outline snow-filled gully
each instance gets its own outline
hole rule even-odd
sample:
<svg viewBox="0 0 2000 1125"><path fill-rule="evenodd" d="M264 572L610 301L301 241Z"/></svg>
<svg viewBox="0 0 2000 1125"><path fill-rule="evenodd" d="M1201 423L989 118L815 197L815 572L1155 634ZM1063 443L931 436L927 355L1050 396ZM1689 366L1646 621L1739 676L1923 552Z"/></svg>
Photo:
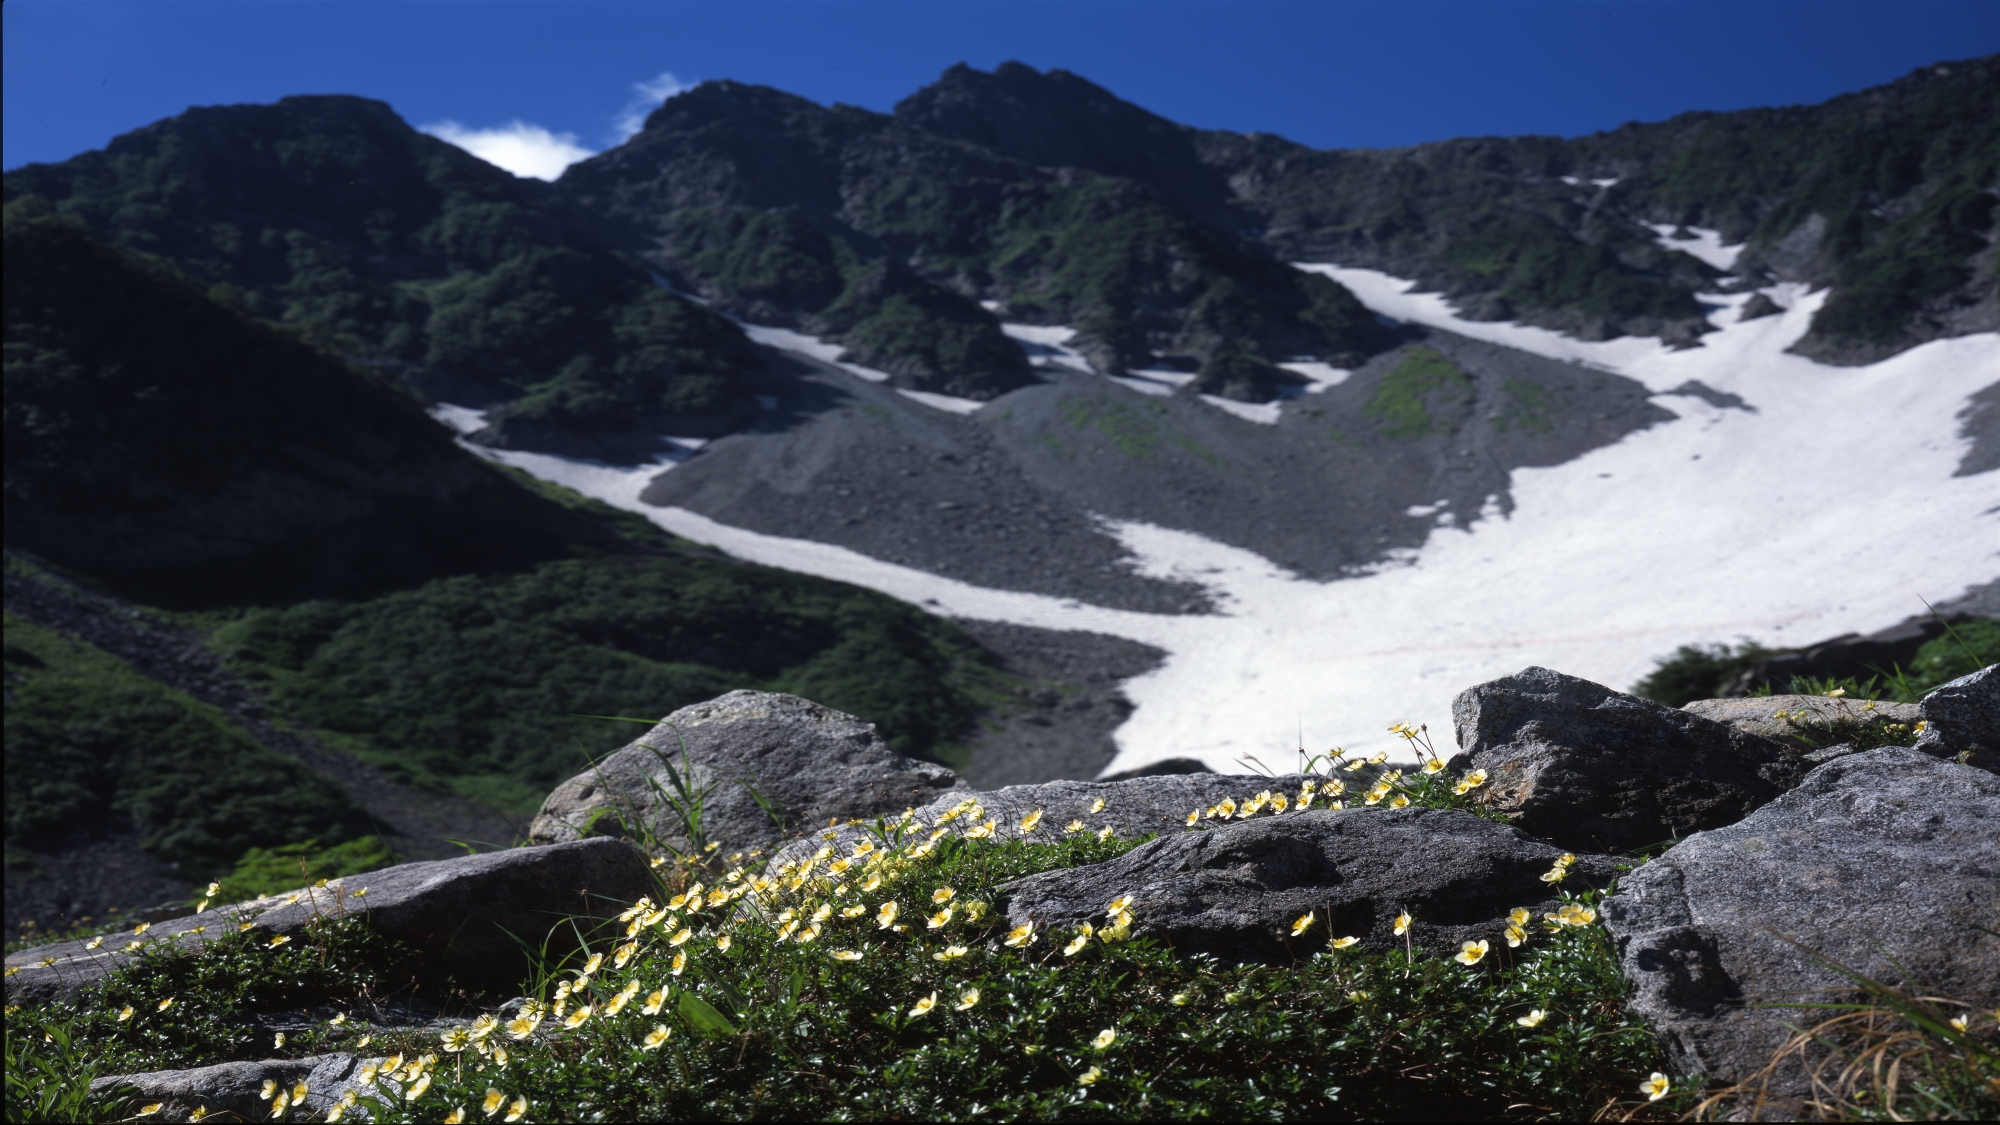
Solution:
<svg viewBox="0 0 2000 1125"><path fill-rule="evenodd" d="M744 532L683 509L645 506L638 494L679 456L634 469L469 445L475 452L648 517L667 530L753 561L867 586L952 617L1113 634L1165 650L1162 666L1124 685L1136 709L1117 734L1112 772L1180 756L1232 771L1246 753L1281 768L1295 747L1399 750L1390 722L1425 722L1449 745L1451 697L1462 688L1534 663L1626 688L1678 644L1753 639L1776 645L1883 627L2000 574L2000 482L1993 473L1952 477L1965 448L1955 419L1969 395L2000 378L2000 334L1934 341L1868 367L1830 368L1787 353L1826 296L1789 285L1768 290L1784 314L1737 323L1737 309L1751 294L1714 295L1716 331L1682 352L1641 337L1590 343L1526 325L1462 321L1441 297L1375 271L1301 264L1342 282L1376 313L1622 374L1645 384L1680 420L1639 431L1563 465L1513 472L1511 518L1491 509L1465 527L1440 526L1423 547L1354 578L1306 581L1251 553L1183 531L1142 524L1112 524L1142 573L1199 582L1214 592L1220 611L1199 617L1150 615L965 584L820 543ZM1753 410L1722 408L1672 390L1692 380L1743 399ZM1037 329L1043 362L1074 363L1059 330ZM764 342L818 354L819 341L766 329ZM440 406L439 417L463 431L479 425L476 413ZM1307 372L1330 385L1345 372Z"/></svg>

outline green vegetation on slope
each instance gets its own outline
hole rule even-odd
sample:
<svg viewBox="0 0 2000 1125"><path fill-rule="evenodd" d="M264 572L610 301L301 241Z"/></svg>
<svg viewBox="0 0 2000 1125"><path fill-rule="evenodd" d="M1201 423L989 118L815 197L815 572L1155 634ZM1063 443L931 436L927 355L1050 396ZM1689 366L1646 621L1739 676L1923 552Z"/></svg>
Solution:
<svg viewBox="0 0 2000 1125"><path fill-rule="evenodd" d="M1265 219L1267 242L1288 258L1364 265L1420 280L1424 289L1439 289L1476 319L1526 319L1596 338L1633 330L1690 334L1701 325L1702 310L1692 295L1712 283L1712 270L1686 255L1661 249L1644 228L1592 203L1594 188L1561 182L1575 161L1553 137L1460 139L1382 152L1319 152L1270 140L1238 146L1241 155L1217 154L1225 169L1256 184L1247 203Z"/></svg>
<svg viewBox="0 0 2000 1125"><path fill-rule="evenodd" d="M214 895L201 895L201 900L218 906L293 890L317 881L377 870L398 863L398 857L377 837L370 835L328 846L315 839L269 847L250 847L226 874L219 877Z"/></svg>
<svg viewBox="0 0 2000 1125"><path fill-rule="evenodd" d="M1571 142L1581 160L1635 164L1646 170L1634 189L1644 204L1720 230L1732 241L1749 240L1751 260L1786 258L1787 272L1833 286L1833 292L1814 320L1811 338L1825 345L1905 346L1935 331L1921 321L1978 294L1966 288L1993 234L2000 161L2000 58L1987 58L1926 67L1890 85L1840 97L1818 106L1692 114ZM1820 240L1787 250L1780 245L1811 223L1819 224Z"/></svg>
<svg viewBox="0 0 2000 1125"><path fill-rule="evenodd" d="M217 302L168 266L104 244L31 198L7 206L6 527L10 544L211 634L239 672L269 687L277 721L305 725L313 738L417 784L485 800L512 814L531 813L549 789L632 736L622 725L573 720L574 713L654 717L739 687L790 691L879 723L892 744L909 754L950 758L973 729L991 658L954 625L856 587L740 564L672 538L645 520L466 455L407 392ZM23 665L7 719L8 847L59 847L73 830L95 838L137 827L147 849L198 879L226 870L251 848L344 847L371 827L329 781L263 749L225 719L101 654L60 676ZM72 643L10 618L38 646ZM9 558L26 580L41 581L38 558ZM20 659L57 660L24 641Z"/></svg>
<svg viewBox="0 0 2000 1125"><path fill-rule="evenodd" d="M1550 223L1515 216L1485 215L1447 245L1440 260L1447 267L1471 273L1496 284L1487 298L1500 303L1493 311L1504 316L1508 309L1553 310L1595 321L1614 321L1624 318L1650 318L1668 322L1699 313L1689 291L1628 266L1613 245L1620 239L1597 241L1572 239ZM1627 255L1651 257L1641 245L1626 245ZM1632 243L1629 233L1622 241Z"/></svg>
<svg viewBox="0 0 2000 1125"><path fill-rule="evenodd" d="M1349 292L1328 279L1303 276L1247 240L1194 219L1161 194L1126 179L1014 160L847 107L827 109L774 90L717 81L671 100L626 147L574 167L557 186L558 194L655 234L677 274L735 313L829 330L855 349L858 358L929 388L944 376L958 376L987 395L1018 386L1030 376L1018 358L1002 363L999 326L972 298L999 300L1008 318L1077 326L1079 347L1107 370L1143 366L1159 351L1207 362L1225 341L1234 341L1267 363L1305 355L1351 365L1381 346L1384 330ZM1247 393L1271 396L1269 379Z"/></svg>
<svg viewBox="0 0 2000 1125"><path fill-rule="evenodd" d="M370 830L366 817L334 785L292 760L262 747L221 712L151 680L108 653L9 615L5 619L7 702L5 717L6 845L9 851L59 846L68 835L136 830L147 853L180 866L181 876L195 881L225 872L248 849L306 839L349 841Z"/></svg>
<svg viewBox="0 0 2000 1125"><path fill-rule="evenodd" d="M406 390L218 303L168 266L104 244L32 198L9 203L5 215L5 453L8 544L83 570L138 600L177 607L367 594L445 574L516 568L546 559L630 551L630 543L602 523L540 498L460 450Z"/></svg>
<svg viewBox="0 0 2000 1125"><path fill-rule="evenodd" d="M1535 434L1548 434L1554 429L1556 417L1564 406L1560 395L1539 384L1518 378L1504 380L1500 388L1503 400L1501 411L1494 420L1494 426L1500 433L1509 433L1516 425Z"/></svg>
<svg viewBox="0 0 2000 1125"><path fill-rule="evenodd" d="M1356 365L1387 338L1383 329L1349 291L1322 276L1302 273L1189 218L1126 182L1095 178L1078 185L1042 185L1037 192L1019 191L999 219L987 268L1006 297L1010 313L1033 321L1073 324L1083 341L1117 368L1147 366L1156 350L1212 360L1227 343L1247 350L1267 362L1303 354L1345 365Z"/></svg>
<svg viewBox="0 0 2000 1125"><path fill-rule="evenodd" d="M549 789L634 736L622 724L579 721L574 714L652 718L740 687L790 691L879 723L892 746L919 756L945 756L971 728L978 706L965 681L988 658L950 624L891 599L824 580L714 559L668 556L552 562L515 574L448 578L365 602L320 601L248 612L219 629L215 642L245 674L269 687L277 701L323 739L406 781L454 789L516 814L532 812Z"/></svg>
<svg viewBox="0 0 2000 1125"><path fill-rule="evenodd" d="M1795 693L1818 694L1839 686L1858 698L1882 698L1913 703L1931 689L2000 661L2000 620L1980 618L1954 625L1946 634L1923 644L1906 668L1880 668L1882 675L1834 682L1795 680L1791 685L1773 685L1775 694ZM1634 686L1633 693L1670 706L1680 706L1696 700L1714 698L1738 674L1780 651L1745 642L1740 645L1683 645Z"/></svg>
<svg viewBox="0 0 2000 1125"><path fill-rule="evenodd" d="M1433 408L1446 416L1461 415L1472 400L1472 387L1464 372L1442 354L1426 346L1409 347L1401 361L1382 376L1364 411L1366 417L1380 428L1385 436L1397 440L1412 440L1455 427L1455 422L1433 418Z"/></svg>
<svg viewBox="0 0 2000 1125"><path fill-rule="evenodd" d="M1213 468L1225 468L1227 462L1170 424L1162 422L1168 412L1159 403L1143 402L1131 403L1115 398L1069 396L1058 401L1057 406L1064 419L1077 429L1096 432L1109 440L1119 452L1136 460L1152 460L1166 444L1183 451ZM1067 457L1067 450L1047 434L1043 439Z"/></svg>
<svg viewBox="0 0 2000 1125"><path fill-rule="evenodd" d="M382 103L349 97L294 97L273 105L199 108L118 138L107 148L55 165L31 165L6 174L7 199L36 194L109 241L170 260L242 310L286 323L316 344L441 393L485 401L515 399L565 375L563 385L522 406L523 420L585 431L622 430L648 414L725 418L751 401L745 377L759 361L741 331L725 319L654 287L641 266L602 249L550 201L545 185L524 181L410 127Z"/></svg>

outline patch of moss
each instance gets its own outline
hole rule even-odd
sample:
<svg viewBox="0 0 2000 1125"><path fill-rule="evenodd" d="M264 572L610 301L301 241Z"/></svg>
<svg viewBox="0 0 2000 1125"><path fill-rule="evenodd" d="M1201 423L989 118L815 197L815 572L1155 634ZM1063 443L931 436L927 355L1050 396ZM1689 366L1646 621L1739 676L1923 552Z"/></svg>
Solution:
<svg viewBox="0 0 2000 1125"><path fill-rule="evenodd" d="M8 849L56 846L71 832L138 830L143 849L195 880L220 874L252 847L277 847L310 839L341 843L369 832L369 819L331 780L258 743L223 712L138 673L125 661L87 643L57 634L8 613L4 619L8 700L5 714L6 840Z"/></svg>
<svg viewBox="0 0 2000 1125"><path fill-rule="evenodd" d="M1123 404L1085 398L1067 397L1058 402L1058 408L1070 424L1078 429L1094 431L1109 439L1121 453L1138 460L1151 460L1158 451L1162 441L1158 428L1142 411Z"/></svg>
<svg viewBox="0 0 2000 1125"><path fill-rule="evenodd" d="M1417 346L1409 348L1400 362L1384 374L1364 409L1364 414L1387 437L1396 440L1415 440L1450 427L1432 416L1433 407L1446 414L1461 412L1474 398L1470 380L1458 366L1430 347Z"/></svg>
<svg viewBox="0 0 2000 1125"><path fill-rule="evenodd" d="M1555 417L1562 404L1558 395L1539 384L1516 378L1504 380L1500 388L1503 400L1502 408L1495 420L1495 428L1502 433L1510 432L1515 425L1537 434L1547 434L1553 431Z"/></svg>
<svg viewBox="0 0 2000 1125"><path fill-rule="evenodd" d="M232 869L216 881L220 884L214 895L197 896L217 906L289 891L322 880L377 870L398 863L400 857L377 837L371 835L328 846L315 839L269 847L253 847L237 860Z"/></svg>

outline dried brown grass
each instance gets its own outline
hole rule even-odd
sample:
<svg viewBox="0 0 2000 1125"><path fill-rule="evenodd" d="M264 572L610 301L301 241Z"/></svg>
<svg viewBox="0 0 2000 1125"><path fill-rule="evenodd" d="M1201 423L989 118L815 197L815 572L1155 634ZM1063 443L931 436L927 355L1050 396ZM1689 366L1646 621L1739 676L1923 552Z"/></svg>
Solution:
<svg viewBox="0 0 2000 1125"><path fill-rule="evenodd" d="M1899 994L1893 1004L1813 1005L1844 1010L1796 1033L1758 1072L1740 1082L1709 1093L1682 1117L1687 1120L1745 1119L1752 1120L1859 1121L1968 1120L1992 1119L2000 1109L2000 1071L1990 1038L1959 1030L1949 1023L1951 1010L1975 1017L1971 1005L1948 998ZM1803 1072L1810 1090L1804 1095L1786 1094L1773 1088L1787 1071L1792 1075Z"/></svg>

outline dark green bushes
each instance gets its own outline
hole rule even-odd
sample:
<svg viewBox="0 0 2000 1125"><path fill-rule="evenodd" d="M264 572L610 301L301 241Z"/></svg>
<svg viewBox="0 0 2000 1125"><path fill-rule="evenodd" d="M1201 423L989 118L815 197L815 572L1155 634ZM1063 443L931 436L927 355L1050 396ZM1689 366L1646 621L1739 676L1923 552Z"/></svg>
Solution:
<svg viewBox="0 0 2000 1125"><path fill-rule="evenodd" d="M882 596L803 576L698 558L644 556L549 564L513 575L457 577L365 602L320 602L249 612L222 628L216 638L238 668L268 685L286 707L325 738L401 778L454 788L512 811L530 812L550 788L633 736L621 726L578 721L578 713L652 718L739 687L793 691L878 723L896 748L922 756L942 755L969 730L979 706L967 686L987 658L951 625Z"/></svg>
<svg viewBox="0 0 2000 1125"><path fill-rule="evenodd" d="M1772 685L1770 694L1819 694L1838 687L1855 696L1913 702L1940 685L2000 661L2000 621L1981 618L1951 626L1946 633L1922 645L1907 667L1878 668L1871 675L1837 680L1798 678L1788 685ZM1739 673L1780 652L1748 642L1737 645L1683 645L1632 688L1633 693L1671 706L1717 697L1727 683Z"/></svg>
<svg viewBox="0 0 2000 1125"><path fill-rule="evenodd" d="M112 655L7 615L5 627L9 697L5 721L7 849L59 846L69 834L136 829L147 852L180 866L181 876L196 882L222 873L248 849L312 838L335 842L353 839L369 831L367 818L331 781L258 744L221 712L140 675Z"/></svg>

